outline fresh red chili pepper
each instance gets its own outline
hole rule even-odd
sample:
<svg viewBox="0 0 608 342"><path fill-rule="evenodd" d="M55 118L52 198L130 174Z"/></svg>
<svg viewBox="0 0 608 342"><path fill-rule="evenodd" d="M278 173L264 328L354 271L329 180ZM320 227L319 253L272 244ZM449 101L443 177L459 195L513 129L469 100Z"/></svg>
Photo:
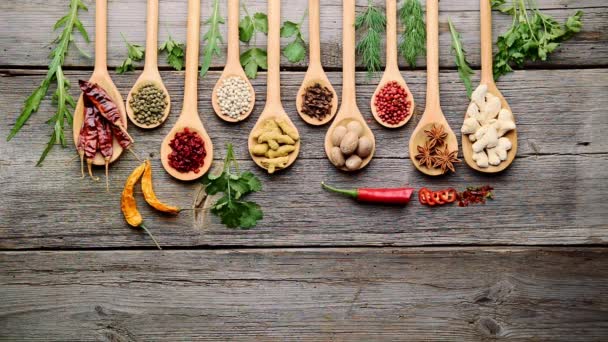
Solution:
<svg viewBox="0 0 608 342"><path fill-rule="evenodd" d="M405 204L409 203L411 197L414 192L414 188L362 188L345 190L332 187L322 182L322 187L330 191L352 197L357 200L363 202L406 205Z"/></svg>
<svg viewBox="0 0 608 342"><path fill-rule="evenodd" d="M79 84L84 96L89 99L98 110L101 115L111 123L118 128L128 137L130 141L134 141L127 132L125 124L122 119L120 112L116 104L102 87L97 84L82 80L79 80Z"/></svg>

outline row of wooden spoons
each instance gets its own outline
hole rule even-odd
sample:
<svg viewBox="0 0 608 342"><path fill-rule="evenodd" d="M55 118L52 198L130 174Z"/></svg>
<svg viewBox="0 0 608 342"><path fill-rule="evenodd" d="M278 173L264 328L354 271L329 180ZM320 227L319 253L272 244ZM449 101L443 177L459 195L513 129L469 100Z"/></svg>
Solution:
<svg viewBox="0 0 608 342"><path fill-rule="evenodd" d="M188 16L185 87L183 108L178 120L161 145L162 164L170 175L181 180L197 179L208 171L213 159L213 146L197 111L197 91L199 50L200 0L188 0ZM359 121L364 131L360 134L372 140L372 151L360 164L357 169L365 167L373 157L375 149L375 141L373 133L365 121L356 104L355 61L355 0L343 0L343 89L341 108L337 111L337 96L333 97L332 113L322 120L313 121L306 115L301 115L308 124L322 125L335 118L326 135L325 147L328 158L333 145L331 138L334 129L351 121ZM439 175L439 170L422 167L415 158L416 148L424 140L424 130L435 124L442 125L448 134L446 144L451 151L458 151L458 143L441 110L439 98L438 40L438 0L427 0L427 95L425 112L410 139L410 156L417 169L429 175ZM266 105L250 135L249 142L250 149L255 142L252 135L264 122L270 119L285 121L298 131L282 106L280 92L280 1L268 1L268 72ZM207 152L203 167L196 172L181 173L170 167L167 158L171 151L170 142L184 127L194 130L203 138ZM129 107L126 110L121 96L111 80L107 70L106 57L106 32L107 0L96 0L96 54L94 71L90 81L101 85L116 101L126 124L125 111L136 125ZM323 70L320 59L319 22L319 0L310 0L310 65L299 93L297 106L300 113L302 92L313 83L321 83L335 92ZM148 11L146 61L144 70L133 89L146 82L153 82L158 85L168 94L158 71L157 52L158 0L148 0ZM413 97L399 71L397 60L396 15L396 2L389 0L387 4L387 66L376 93L388 82L396 81L406 90L413 104ZM487 0L480 0L482 15L482 84L487 84L490 92L500 98L504 107L509 108L492 79L491 11ZM228 61L218 84L227 77L237 76L249 82L239 62L238 23L239 15L239 0L229 0L229 34ZM464 136L463 143L465 160L472 167L480 171L489 173L503 170L511 163L516 153L517 136L514 130L507 136L513 143L508 160L497 167L479 169L471 158L470 142ZM74 117L74 139L78 142L78 134L83 118L82 96L78 103ZM297 140L296 148L289 156L288 167L295 161L299 153L300 144ZM212 100L215 111L224 119L217 106L217 84ZM165 120L170 110L168 105L161 121L153 126L137 125L143 128L154 128ZM115 140L113 162L122 152ZM252 159L263 169L262 158L252 154ZM250 115L253 107L249 106L249 111L234 121L240 121ZM94 163L99 166L104 164L103 157L98 156ZM397 125L386 127L399 127L407 123L410 117ZM377 114L372 103L372 112L378 121ZM338 167L346 171L354 171L343 167ZM251 87L251 95L255 93Z"/></svg>

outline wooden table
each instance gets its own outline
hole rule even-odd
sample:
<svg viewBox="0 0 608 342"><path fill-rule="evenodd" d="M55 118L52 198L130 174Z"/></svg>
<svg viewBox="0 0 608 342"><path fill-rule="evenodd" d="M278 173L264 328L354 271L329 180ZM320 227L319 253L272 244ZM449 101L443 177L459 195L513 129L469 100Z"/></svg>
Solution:
<svg viewBox="0 0 608 342"><path fill-rule="evenodd" d="M111 167L111 192L104 192L104 184L80 179L74 148L55 148L41 168L34 165L48 139L50 127L44 123L53 111L49 98L12 142L5 141L25 98L45 75L52 25L67 9L65 0L1 1L0 6L0 138L0 183L3 197L0 218L0 340L277 340L532 340L595 341L608 340L608 138L608 4L603 0L539 0L540 7L561 21L577 9L585 10L583 31L561 47L546 63L534 63L501 79L498 84L517 116L521 147L512 168L497 176L483 176L462 165L456 174L437 179L423 177L410 163L406 146L417 119L400 130L386 130L373 122L368 103L380 75L368 79L362 69L358 74L359 105L377 137L377 156L366 170L352 175L337 172L328 162L322 147L326 129L307 126L295 114L295 97L307 63L293 65L284 60L283 101L304 138L300 158L290 170L270 177L252 164L246 150L246 138L264 104L265 73L253 81L258 99L253 117L240 125L223 124L211 111L210 92L219 75L223 58L216 58L213 71L199 82L199 111L215 144L218 161L224 156L224 144L233 142L242 168L252 170L264 181L264 191L251 197L264 207L265 218L254 230L227 230L215 217L185 213L176 218L158 215L142 204L144 220L166 249L159 253L145 234L126 225L119 210L119 194L126 176L137 162L127 154ZM458 187L488 183L496 187L496 199L484 206L431 209L414 202L405 208L360 205L321 190L321 180L345 187L368 186ZM441 2L440 27L442 104L448 120L458 132L467 100L450 52L448 16L461 32L473 66L479 70L479 18L477 0L452 0ZM170 70L162 59L163 75L173 100L169 123L151 133L131 128L138 150L152 159L158 196L179 206L190 206L200 184L174 182L161 168L158 154L160 142L177 118L183 94L183 73ZM109 3L109 65L118 66L127 53L118 33L122 32L133 42L144 43L145 0L114 0ZM341 3L323 0L321 12L323 62L339 94L341 90ZM186 1L162 0L160 40L170 34L178 40L185 40ZM93 63L72 51L66 62L73 95L77 95L76 80L89 78ZM416 99L418 116L424 107L425 73L422 58L418 70L402 69ZM283 20L298 21L307 5L303 0L283 6ZM125 97L137 77L138 72L112 76ZM511 20L505 15L494 15L495 36L505 31ZM94 4L89 0L90 12L80 16L92 37ZM249 11L266 10L265 0L248 0ZM208 17L211 3L204 1L202 18ZM263 46L266 40L259 36L256 44ZM359 11L368 1L358 0ZM77 41L85 50L93 49Z"/></svg>

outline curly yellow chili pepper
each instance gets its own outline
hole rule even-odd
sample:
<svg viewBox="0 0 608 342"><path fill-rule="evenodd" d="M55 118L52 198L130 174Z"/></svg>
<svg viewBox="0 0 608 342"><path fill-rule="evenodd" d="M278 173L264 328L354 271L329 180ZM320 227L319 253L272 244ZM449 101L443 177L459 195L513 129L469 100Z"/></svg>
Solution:
<svg viewBox="0 0 608 342"><path fill-rule="evenodd" d="M134 188L144 172L146 167L146 162L138 167L130 174L125 183L121 198L121 209L127 223L133 227L142 228L151 238L159 249L161 248L157 241L148 229L143 224L143 219L137 208L134 193Z"/></svg>
<svg viewBox="0 0 608 342"><path fill-rule="evenodd" d="M172 214L178 214L181 210L180 208L173 206L168 205L163 203L157 198L153 189L152 178L152 171L150 162L146 160L144 163L145 169L143 173L143 177L141 181L142 187L142 191L145 199L147 203L155 209L162 212Z"/></svg>

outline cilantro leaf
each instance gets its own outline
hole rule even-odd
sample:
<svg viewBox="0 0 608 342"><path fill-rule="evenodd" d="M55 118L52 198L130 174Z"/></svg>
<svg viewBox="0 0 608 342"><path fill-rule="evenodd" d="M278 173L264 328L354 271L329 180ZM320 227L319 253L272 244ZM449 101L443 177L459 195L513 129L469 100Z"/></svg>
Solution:
<svg viewBox="0 0 608 342"><path fill-rule="evenodd" d="M128 56L121 65L116 68L116 73L121 74L135 70L133 62L138 62L143 60L145 55L145 48L137 44L133 44L129 43L123 33L121 33L122 38L126 45L127 46Z"/></svg>
<svg viewBox="0 0 608 342"><path fill-rule="evenodd" d="M246 75L250 78L256 78L258 69L262 69L267 70L268 67L267 62L267 52L259 48L252 48L241 54L240 59L241 65L243 65L245 70Z"/></svg>
<svg viewBox="0 0 608 342"><path fill-rule="evenodd" d="M263 33L267 35L268 33L268 18L266 14L259 12L258 12L254 14L253 19L254 25L256 30Z"/></svg>
<svg viewBox="0 0 608 342"><path fill-rule="evenodd" d="M184 68L184 55L185 43L179 43L173 40L173 38L169 35L168 39L162 44L159 50L161 52L165 51L167 54L167 63L175 69L175 70L180 71Z"/></svg>
<svg viewBox="0 0 608 342"><path fill-rule="evenodd" d="M280 30L280 36L286 38L287 38L291 37L300 32L300 28L298 24L290 21L287 21L283 23L283 25Z"/></svg>
<svg viewBox="0 0 608 342"><path fill-rule="evenodd" d="M286 46L283 50L284 55L290 62L295 63L302 61L305 58L306 52L305 42L300 38L298 37L296 40Z"/></svg>
<svg viewBox="0 0 608 342"><path fill-rule="evenodd" d="M254 34L255 30L253 19L249 16L246 16L240 20L239 25L239 40L245 43L249 43Z"/></svg>

